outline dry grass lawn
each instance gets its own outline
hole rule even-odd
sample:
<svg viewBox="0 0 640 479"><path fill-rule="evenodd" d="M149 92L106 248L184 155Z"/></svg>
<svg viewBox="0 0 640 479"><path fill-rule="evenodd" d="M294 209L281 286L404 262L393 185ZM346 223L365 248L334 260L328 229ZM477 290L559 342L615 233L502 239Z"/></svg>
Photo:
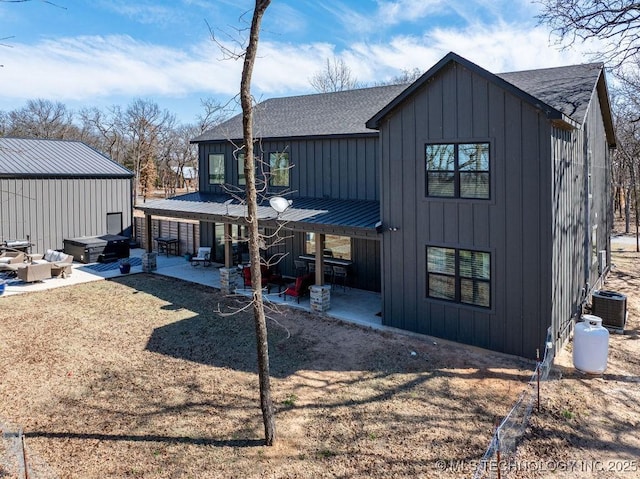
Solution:
<svg viewBox="0 0 640 479"><path fill-rule="evenodd" d="M635 246L613 246L613 267L604 288L627 295L628 318L624 334L611 334L609 338L609 353L606 371L601 375L593 376L574 370L572 360L572 342L556 358L551 381L543 383L540 413L534 411L526 434L519 447L517 461L511 465L513 469L507 477L528 478L607 478L634 479L640 477L640 297L640 253L635 252Z"/></svg>
<svg viewBox="0 0 640 479"><path fill-rule="evenodd" d="M443 341L372 331L296 311L283 310L269 324L273 395L276 407L277 445L265 448L258 398L253 320L247 312L228 317L215 313L219 305L226 309L234 304L216 290L155 275L142 274L43 292L0 298L0 424L7 433L23 428L32 479L48 477L73 478L347 478L456 477L453 471L438 471L436 460L476 460L485 452L495 423L509 411L531 373L532 363ZM4 440L0 446L0 477L15 478L15 452Z"/></svg>

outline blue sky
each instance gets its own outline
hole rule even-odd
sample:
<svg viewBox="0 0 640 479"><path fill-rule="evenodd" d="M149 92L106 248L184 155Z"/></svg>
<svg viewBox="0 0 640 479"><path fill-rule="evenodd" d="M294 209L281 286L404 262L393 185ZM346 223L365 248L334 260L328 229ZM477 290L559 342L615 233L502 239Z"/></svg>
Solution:
<svg viewBox="0 0 640 479"><path fill-rule="evenodd" d="M234 50L250 20L253 0L176 0L172 1L78 0L33 1L23 3L0 3L0 39L0 111L23 107L28 99L42 98L65 103L69 108L125 106L136 98L149 99L175 113L181 122L192 122L201 111L200 99L210 97L227 104L239 90L241 61L225 59L220 47L212 41L209 27L221 43ZM308 81L331 57L343 58L359 82L371 83L392 78L405 69L427 69L451 50L495 73L581 63L591 60L585 53L597 49L597 45L579 45L571 49L560 49L546 27L536 24L537 5L529 0L273 0L264 17L259 54L253 80L253 92L257 99L314 92Z"/></svg>

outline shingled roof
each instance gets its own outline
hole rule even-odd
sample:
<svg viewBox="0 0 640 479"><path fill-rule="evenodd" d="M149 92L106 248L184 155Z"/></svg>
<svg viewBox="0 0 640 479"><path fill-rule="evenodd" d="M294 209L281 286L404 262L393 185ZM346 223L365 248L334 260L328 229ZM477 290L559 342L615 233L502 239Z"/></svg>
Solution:
<svg viewBox="0 0 640 479"><path fill-rule="evenodd" d="M414 83L367 88L338 92L269 99L256 105L254 137L263 138L285 138L336 135L375 134L378 120L451 61L455 61L503 84L532 103L542 107L558 118L563 115L579 124L583 124L594 89L599 88L600 99L607 104L602 110L606 117L608 111L608 95L601 77L604 68L602 63L596 63L505 73L495 75L451 52ZM238 140L242 138L242 115L236 116L194 139L193 142L210 141ZM615 143L609 119L605 118L610 142Z"/></svg>
<svg viewBox="0 0 640 479"><path fill-rule="evenodd" d="M365 122L408 87L408 83L327 93L269 99L254 106L254 136L261 138L282 138L337 135L372 134L377 136L377 132L366 127ZM242 115L237 115L192 140L192 142L230 140L242 139Z"/></svg>
<svg viewBox="0 0 640 479"><path fill-rule="evenodd" d="M378 128L383 118L448 65L454 62L496 84L518 97L543 111L551 120L582 125L591 100L596 91L600 100L607 141L611 147L615 147L615 137L608 95L604 78L604 64L596 63L500 74L493 74L457 54L450 52L412 84L409 86L367 122L368 128Z"/></svg>
<svg viewBox="0 0 640 479"><path fill-rule="evenodd" d="M61 140L37 139L0 138L0 177L7 178L133 178L132 172L98 152L82 142Z"/></svg>
<svg viewBox="0 0 640 479"><path fill-rule="evenodd" d="M602 63L587 64L567 66L552 68L505 73L496 75L524 91L548 104L579 123L583 123L591 97L604 67Z"/></svg>

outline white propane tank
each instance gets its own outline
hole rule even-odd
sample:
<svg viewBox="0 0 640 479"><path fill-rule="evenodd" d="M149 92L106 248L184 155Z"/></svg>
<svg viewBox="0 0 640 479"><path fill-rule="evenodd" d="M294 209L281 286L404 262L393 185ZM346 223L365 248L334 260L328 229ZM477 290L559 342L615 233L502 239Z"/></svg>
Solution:
<svg viewBox="0 0 640 479"><path fill-rule="evenodd" d="M608 330L602 326L602 318L592 315L582 315L583 322L576 323L573 342L573 363L575 368L581 371L592 374L600 374L604 372L607 366L609 335Z"/></svg>

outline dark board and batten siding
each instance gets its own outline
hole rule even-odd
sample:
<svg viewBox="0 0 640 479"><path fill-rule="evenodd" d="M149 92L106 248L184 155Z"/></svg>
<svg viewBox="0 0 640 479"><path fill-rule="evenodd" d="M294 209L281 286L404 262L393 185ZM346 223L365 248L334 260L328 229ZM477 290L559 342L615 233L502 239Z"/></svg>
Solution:
<svg viewBox="0 0 640 479"><path fill-rule="evenodd" d="M379 200L378 166L378 135L365 135L351 138L336 137L328 138L299 138L274 141L264 140L258 144L267 168L271 152L288 152L291 166L290 175L290 187L286 189L288 198L304 197L346 200ZM354 237L351 241L353 266L350 279L351 286L372 291L381 291L380 269L380 238L370 239ZM237 185L238 165L233 156L235 148L230 142L202 142L200 146L201 163L200 185L201 191L216 192L225 192L225 187L208 184L208 155L214 153L223 153L225 157L225 183ZM280 269L283 274L292 275L296 272L292 261L304 252L304 233L293 232L292 237L286 239L281 252L289 253L281 262ZM203 245L213 242L213 224L201 223ZM345 231L314 225L313 230L330 234L345 235ZM269 194L278 194L282 189L269 187Z"/></svg>
<svg viewBox="0 0 640 479"><path fill-rule="evenodd" d="M397 227L398 231L385 231L383 235L383 323L388 325L533 358L545 337L544 321L550 320L550 306L540 279L549 274L550 262L548 206L550 202L543 184L549 181L549 123L544 115L520 99L460 65L454 63L440 72L393 111L381 125L381 148L382 216L385 226ZM491 198L487 200L466 200L425 198L425 143L446 141L457 142L486 141L490 143ZM491 308L487 309L426 298L426 248L427 244L491 252Z"/></svg>
<svg viewBox="0 0 640 479"><path fill-rule="evenodd" d="M380 241L360 238L351 238L351 250L353 266L349 269L349 286L370 291L379 292L381 287L380 268ZM296 273L294 262L300 255L305 254L305 233L283 230L280 233L283 239L278 246L268 248L264 258L280 258L276 266L282 275L294 277ZM204 246L213 246L215 242L214 223L201 222L200 227L200 244ZM273 235L276 231L268 229L265 232L267 236Z"/></svg>
<svg viewBox="0 0 640 479"><path fill-rule="evenodd" d="M606 250L609 264L610 253L609 232L612 226L611 209L611 199L607 182L610 177L609 148L607 144L600 101L594 91L583 129L570 132L558 129L553 129L552 150L554 160L552 197L554 214L552 222L552 279L549 294L552 299L553 339L560 345L566 340L571 332L572 321L581 315L583 301L590 299L585 294L596 284L599 274L597 261L592 263L591 228L598 223L596 251ZM592 176L592 198L588 200L588 186L589 164ZM591 205L587 210L587 199Z"/></svg>
<svg viewBox="0 0 640 479"><path fill-rule="evenodd" d="M0 223L2 240L22 240L29 236L32 243L34 243L33 252L43 252L47 249L63 249L63 239L106 234L107 213L122 213L123 225L132 225L131 198L131 180L127 178L58 178L44 179L6 178L0 180ZM131 235L130 226L123 234Z"/></svg>
<svg viewBox="0 0 640 479"><path fill-rule="evenodd" d="M291 166L290 175L290 197L375 200L379 200L378 169L378 136L361 136L350 138L325 138L291 139L275 141L264 140L258 144L264 161L264 167L268 169L269 153L288 151ZM235 147L228 142L207 142L200 145L200 164L204 166L200 174L200 191L223 192L223 187L209 184L208 155L214 153L224 153L225 159L226 183L237 185L238 165L233 156ZM269 188L274 192L279 189Z"/></svg>

